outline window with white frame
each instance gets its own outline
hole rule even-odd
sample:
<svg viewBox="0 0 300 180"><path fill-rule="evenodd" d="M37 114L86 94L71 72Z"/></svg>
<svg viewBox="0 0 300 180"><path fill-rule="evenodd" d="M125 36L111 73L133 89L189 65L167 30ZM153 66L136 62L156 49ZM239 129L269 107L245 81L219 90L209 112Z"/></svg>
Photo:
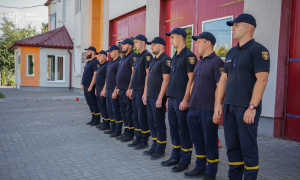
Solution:
<svg viewBox="0 0 300 180"><path fill-rule="evenodd" d="M47 81L61 82L65 81L65 60L64 56L58 55L48 55L47 60Z"/></svg>
<svg viewBox="0 0 300 180"><path fill-rule="evenodd" d="M226 16L228 17L217 18L219 19L214 19L202 22L202 32L208 32L212 33L215 37L216 39L216 43L214 47L214 50L217 55L223 59L225 59L227 53L232 46L232 35L231 26L227 26L226 22L232 20L232 16Z"/></svg>
<svg viewBox="0 0 300 180"><path fill-rule="evenodd" d="M34 55L32 55L28 54L26 60L26 75L29 76L34 76Z"/></svg>

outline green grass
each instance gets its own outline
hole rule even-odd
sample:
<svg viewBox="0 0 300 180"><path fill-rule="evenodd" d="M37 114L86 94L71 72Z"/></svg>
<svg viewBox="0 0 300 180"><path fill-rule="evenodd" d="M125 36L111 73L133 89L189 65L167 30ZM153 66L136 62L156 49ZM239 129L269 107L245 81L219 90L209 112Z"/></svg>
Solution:
<svg viewBox="0 0 300 180"><path fill-rule="evenodd" d="M5 97L0 91L0 98L5 98Z"/></svg>

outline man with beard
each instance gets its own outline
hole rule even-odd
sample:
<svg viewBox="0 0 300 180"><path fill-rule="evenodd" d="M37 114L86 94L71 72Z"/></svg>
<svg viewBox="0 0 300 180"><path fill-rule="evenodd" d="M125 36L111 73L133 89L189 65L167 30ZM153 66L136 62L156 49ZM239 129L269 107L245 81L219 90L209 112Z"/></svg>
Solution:
<svg viewBox="0 0 300 180"><path fill-rule="evenodd" d="M84 90L84 95L87 103L90 109L92 116L92 118L90 122L86 123L88 125L95 126L100 124L100 112L97 104L97 100L95 94L95 85L97 70L100 65L96 57L94 56L97 54L96 49L95 47L91 46L88 48L84 50L87 50L86 55L87 62L84 68L81 85L82 90Z"/></svg>
<svg viewBox="0 0 300 180"><path fill-rule="evenodd" d="M170 73L171 59L165 52L165 42L163 38L159 37L155 37L152 42L146 43L151 45L152 52L155 56L151 62L149 68L149 73L147 81L147 111L148 121L153 141L152 147L148 151L144 151L144 156L151 156L150 159L154 160L162 157L165 152L166 144L166 126L165 122L166 104L166 97L165 95L167 90L168 82L170 77Z"/></svg>
<svg viewBox="0 0 300 180"><path fill-rule="evenodd" d="M219 160L218 143L218 124L214 124L212 120L215 100L215 94L217 94L217 87L224 64L221 58L217 56L213 49L216 42L214 35L208 32L203 32L198 36L192 36L193 40L197 41L196 47L200 55L201 53L200 60L196 64L194 72L193 82L187 118L189 129L196 153L196 167L192 171L183 173L188 177L195 177L205 175L204 180L214 180L217 173Z"/></svg>
<svg viewBox="0 0 300 180"><path fill-rule="evenodd" d="M137 121L135 124L135 129L140 131L140 139L136 138L141 141L135 146L134 145L134 150L142 149L148 146L148 142L150 133L147 116L146 102L147 82L147 78L149 70L149 64L152 59L152 55L146 49L147 38L144 35L140 34L134 37L133 36L134 41L134 45L139 54L138 54L134 64L134 69L131 80L129 97L132 98L133 104L133 112L135 117L137 117ZM133 145L138 142L136 140Z"/></svg>
<svg viewBox="0 0 300 180"><path fill-rule="evenodd" d="M112 59L108 64L107 67L106 81L103 89L100 95L105 97L106 95L106 100L107 110L110 120L111 124L111 128L108 130L104 131L105 134L110 134L110 137L116 137L121 135L123 121L121 115L119 101L117 96L116 81L116 77L119 65L120 59L121 59L119 55L119 47L115 45L111 45L108 51Z"/></svg>
<svg viewBox="0 0 300 180"><path fill-rule="evenodd" d="M170 75L170 78L167 90L167 98L168 96L167 104L171 138L173 146L172 154L169 160L161 162L161 166L170 166L179 163L171 169L174 172L178 172L187 169L191 162L192 148L193 146L187 122L187 116L189 101L191 85L192 85L193 73L196 60L197 61L196 57L193 52L186 47L185 43L185 39L187 35L184 29L180 28L175 28L170 32L165 34L172 37L170 41L176 50L176 51L172 59Z"/></svg>
<svg viewBox="0 0 300 180"><path fill-rule="evenodd" d="M99 53L98 58L100 65L97 71L96 80L96 92L95 92L97 99L98 106L103 119L103 123L95 127L99 129L100 130L106 130L110 128L110 123L109 118L106 107L106 97L100 96L101 91L104 89L105 82L106 78L106 69L108 64L107 57L107 53L103 50L102 49Z"/></svg>
<svg viewBox="0 0 300 180"><path fill-rule="evenodd" d="M117 140L121 140L121 142L127 142L133 140L134 132L134 127L132 119L132 101L126 94L129 87L133 69L134 60L136 57L136 53L132 50L133 46L133 42L131 39L127 38L125 40L121 42L121 52L123 55L121 60L120 60L118 72L116 78L116 87L118 91L118 92L120 107L121 112L124 123L124 131L123 135L116 138Z"/></svg>

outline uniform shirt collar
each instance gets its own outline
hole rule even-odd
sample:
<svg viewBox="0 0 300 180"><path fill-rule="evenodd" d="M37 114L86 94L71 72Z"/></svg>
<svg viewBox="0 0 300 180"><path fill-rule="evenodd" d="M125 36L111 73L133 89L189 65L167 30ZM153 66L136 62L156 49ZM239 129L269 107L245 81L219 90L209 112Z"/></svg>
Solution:
<svg viewBox="0 0 300 180"><path fill-rule="evenodd" d="M240 47L238 42L237 47L239 49L245 49L250 45L256 41L253 39L249 40L248 42L241 46Z"/></svg>
<svg viewBox="0 0 300 180"><path fill-rule="evenodd" d="M133 52L133 50L132 50L126 55L125 53L125 58L132 54Z"/></svg>
<svg viewBox="0 0 300 180"><path fill-rule="evenodd" d="M200 60L204 60L208 58L210 59L216 56L215 52L212 52L211 54L203 58L202 54L200 57Z"/></svg>
<svg viewBox="0 0 300 180"><path fill-rule="evenodd" d="M147 51L148 50L144 50L144 51L138 54L137 56L139 56L139 57L144 55Z"/></svg>
<svg viewBox="0 0 300 180"><path fill-rule="evenodd" d="M178 55L176 55L177 53L177 51L175 52L176 57L177 56L181 56L183 55L183 52L184 54L187 49L187 47L185 46Z"/></svg>
<svg viewBox="0 0 300 180"><path fill-rule="evenodd" d="M86 61L89 63L95 60L96 59L97 61L97 58L95 57L90 61Z"/></svg>
<svg viewBox="0 0 300 180"><path fill-rule="evenodd" d="M163 58L164 57L166 53L164 51L157 59L155 55L155 59L159 60Z"/></svg>
<svg viewBox="0 0 300 180"><path fill-rule="evenodd" d="M113 62L119 60L120 58L120 56L119 56L114 60L113 61Z"/></svg>

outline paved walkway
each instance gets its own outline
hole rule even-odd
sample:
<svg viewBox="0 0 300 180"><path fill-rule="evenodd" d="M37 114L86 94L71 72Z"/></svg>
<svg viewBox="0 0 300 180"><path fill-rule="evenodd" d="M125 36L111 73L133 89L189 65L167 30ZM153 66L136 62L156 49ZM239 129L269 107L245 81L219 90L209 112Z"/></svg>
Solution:
<svg viewBox="0 0 300 180"><path fill-rule="evenodd" d="M65 100L53 100L49 101L30 101L0 102L0 180L20 179L24 180L28 179L32 180L37 179L67 179L71 180L78 179L105 179L109 180L128 179L173 179L184 179L183 172L175 173L171 172L171 167L164 167L160 166L160 162L169 158L171 151L170 137L168 137L166 156L159 160L152 160L142 155L142 150L132 150L132 148L128 148L126 143L119 142L93 127L87 126L84 124L90 120L90 114L85 101ZM282 179L300 179L300 143L285 140L262 137L258 137L260 157L260 167L258 179L269 179L273 180ZM220 151L220 162L217 177L218 180L227 180L228 163L225 147L219 149ZM222 144L224 145L224 136L223 129L220 127L219 136ZM188 170L194 169L195 154L193 153L192 163Z"/></svg>
<svg viewBox="0 0 300 180"><path fill-rule="evenodd" d="M67 99L76 99L76 97L79 97L79 99L84 99L84 96L81 94L77 94L72 91L68 92L32 92L22 91L16 88L6 87L0 87L0 92L6 97L4 98L0 98L0 102L8 102L23 101L27 101L46 100Z"/></svg>

